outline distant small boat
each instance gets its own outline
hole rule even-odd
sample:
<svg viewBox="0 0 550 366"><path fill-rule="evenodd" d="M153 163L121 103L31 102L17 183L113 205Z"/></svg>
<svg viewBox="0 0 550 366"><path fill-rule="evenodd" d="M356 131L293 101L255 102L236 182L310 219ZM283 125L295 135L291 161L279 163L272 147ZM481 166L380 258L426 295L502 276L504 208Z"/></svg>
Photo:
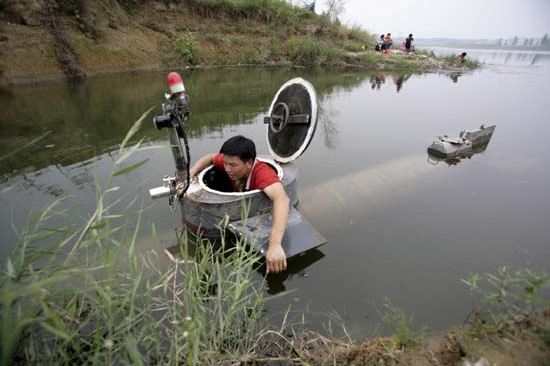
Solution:
<svg viewBox="0 0 550 366"><path fill-rule="evenodd" d="M428 148L428 154L445 159L468 157L479 151L483 151L489 142L496 127L496 125L486 127L482 124L479 129L473 130L463 130L458 137L451 138L446 135L437 137Z"/></svg>

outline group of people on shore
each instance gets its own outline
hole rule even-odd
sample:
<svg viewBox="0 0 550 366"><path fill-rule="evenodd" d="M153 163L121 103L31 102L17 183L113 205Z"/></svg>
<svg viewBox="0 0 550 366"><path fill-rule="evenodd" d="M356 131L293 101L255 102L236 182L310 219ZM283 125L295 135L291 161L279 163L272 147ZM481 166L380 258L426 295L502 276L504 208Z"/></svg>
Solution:
<svg viewBox="0 0 550 366"><path fill-rule="evenodd" d="M390 33L385 34L387 35L381 34L379 40L375 46L375 51L381 52L384 54L388 54L393 44L393 41ZM414 53L415 49L413 43L414 39L413 34L409 34L409 36L400 44L399 49L401 52L410 53Z"/></svg>
<svg viewBox="0 0 550 366"><path fill-rule="evenodd" d="M391 48L393 41L391 37L391 33L387 33L386 35L382 34L380 35L380 39L375 46L375 51L381 52L384 53L388 53Z"/></svg>
<svg viewBox="0 0 550 366"><path fill-rule="evenodd" d="M380 52L383 54L388 54L393 44L391 33L381 34L379 39L375 46L375 51ZM413 43L414 39L413 34L409 34L405 40L400 43L399 47L399 51L408 54L415 54L415 47ZM456 65L464 65L467 52L462 52L456 56L455 61Z"/></svg>

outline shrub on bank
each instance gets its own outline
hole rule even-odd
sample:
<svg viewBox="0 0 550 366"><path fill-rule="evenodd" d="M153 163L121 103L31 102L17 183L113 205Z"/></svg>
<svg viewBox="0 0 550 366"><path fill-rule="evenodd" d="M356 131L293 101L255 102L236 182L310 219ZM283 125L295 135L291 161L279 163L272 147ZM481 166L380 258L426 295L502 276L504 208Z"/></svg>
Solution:
<svg viewBox="0 0 550 366"><path fill-rule="evenodd" d="M175 49L178 54L183 61L192 65L197 65L200 61L199 53L196 40L193 34L189 32L187 32L175 39Z"/></svg>
<svg viewBox="0 0 550 366"><path fill-rule="evenodd" d="M316 66L329 64L335 62L340 58L342 51L329 45L322 41L312 36L307 36L303 37L294 37L289 40L288 45L288 56L291 61L296 64L306 66Z"/></svg>

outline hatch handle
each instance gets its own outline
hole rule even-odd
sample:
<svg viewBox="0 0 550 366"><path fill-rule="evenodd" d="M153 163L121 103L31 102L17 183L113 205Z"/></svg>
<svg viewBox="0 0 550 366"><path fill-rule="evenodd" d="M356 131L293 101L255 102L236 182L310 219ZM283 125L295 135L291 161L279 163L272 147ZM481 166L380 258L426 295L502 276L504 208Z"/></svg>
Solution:
<svg viewBox="0 0 550 366"><path fill-rule="evenodd" d="M290 115L289 107L286 103L280 102L273 109L272 115L268 117L264 117L264 123L269 124L270 130L274 133L279 133L289 124L309 124L310 120L310 114L302 114Z"/></svg>
<svg viewBox="0 0 550 366"><path fill-rule="evenodd" d="M268 121L270 129L273 133L279 133L285 128L289 118L290 112L288 105L286 103L280 102L274 107L270 117L269 121Z"/></svg>

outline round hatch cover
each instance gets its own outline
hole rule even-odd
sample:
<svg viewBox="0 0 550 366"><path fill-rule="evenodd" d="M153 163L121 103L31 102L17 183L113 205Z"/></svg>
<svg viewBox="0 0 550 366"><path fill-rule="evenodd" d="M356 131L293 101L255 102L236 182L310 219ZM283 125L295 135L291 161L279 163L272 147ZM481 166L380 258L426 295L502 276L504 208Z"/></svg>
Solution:
<svg viewBox="0 0 550 366"><path fill-rule="evenodd" d="M317 123L317 101L315 89L312 84L301 78L295 78L288 81L279 89L274 98L269 109L268 114L264 121L267 125L267 140L270 153L277 162L283 163L287 163L292 161L299 157L306 149L311 141L315 131Z"/></svg>

